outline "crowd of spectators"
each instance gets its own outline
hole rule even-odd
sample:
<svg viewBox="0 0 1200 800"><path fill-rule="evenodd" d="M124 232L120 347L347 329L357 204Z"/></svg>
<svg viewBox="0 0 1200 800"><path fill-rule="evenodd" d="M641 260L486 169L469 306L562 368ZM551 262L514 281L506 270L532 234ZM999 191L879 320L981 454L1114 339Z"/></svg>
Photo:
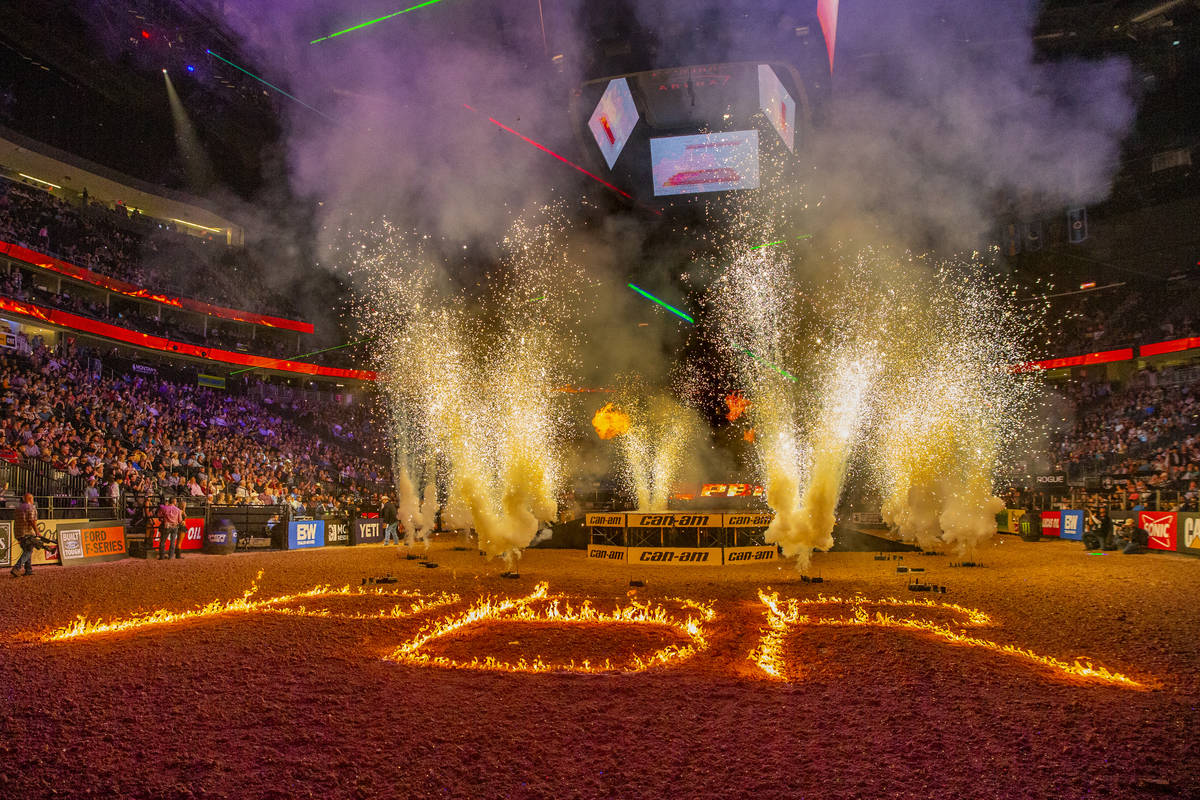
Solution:
<svg viewBox="0 0 1200 800"><path fill-rule="evenodd" d="M1144 369L1120 386L1107 382L1077 382L1067 387L1074 412L1074 424L1056 445L1056 468L1075 478L1092 478L1103 493L1118 494L1125 500L1144 503L1152 495L1162 504L1164 497L1183 510L1200 510L1200 371L1189 367L1167 370Z"/></svg>
<svg viewBox="0 0 1200 800"><path fill-rule="evenodd" d="M0 240L12 242L88 269L159 293L207 301L221 305L285 316L295 313L287 297L267 290L254 276L262 274L262 268L245 248L232 248L214 237L200 238L169 229L168 225L122 208L113 209L84 198L75 205L40 189L0 178Z"/></svg>
<svg viewBox="0 0 1200 800"><path fill-rule="evenodd" d="M1200 335L1200 312L1195 311L1200 300L1200 285L1190 280L1129 282L1116 286L1052 299L1047 306L1044 357L1054 357L1077 355Z"/></svg>
<svg viewBox="0 0 1200 800"><path fill-rule="evenodd" d="M295 513L330 512L391 485L389 470L371 453L377 449L365 413L326 403L260 400L134 374L100 378L73 344L63 344L54 353L41 344L21 340L21 347L0 358L0 457L11 463L43 462L82 492L88 504L127 508L143 497L184 496L191 503L230 505L290 505Z"/></svg>

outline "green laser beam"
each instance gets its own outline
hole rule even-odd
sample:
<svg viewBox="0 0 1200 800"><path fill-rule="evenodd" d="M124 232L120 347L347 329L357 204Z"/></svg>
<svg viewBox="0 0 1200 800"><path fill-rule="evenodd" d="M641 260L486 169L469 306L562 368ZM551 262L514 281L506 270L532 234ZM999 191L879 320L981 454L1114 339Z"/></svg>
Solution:
<svg viewBox="0 0 1200 800"><path fill-rule="evenodd" d="M545 294L541 296L529 299L527 302L534 302L538 301L545 300L547 296Z"/></svg>
<svg viewBox="0 0 1200 800"><path fill-rule="evenodd" d="M644 297L674 313L688 322L694 324L695 319L632 283L626 285ZM760 357L748 349L743 347L735 342L733 342L736 349L740 350L758 362L773 369L793 382L799 382L796 377L782 368Z"/></svg>
<svg viewBox="0 0 1200 800"><path fill-rule="evenodd" d="M778 240L757 245L751 246L750 249L758 249L783 243L790 240L786 239L787 238ZM806 234L793 237L796 239L805 239L812 238L812 234Z"/></svg>
<svg viewBox="0 0 1200 800"><path fill-rule="evenodd" d="M785 377L796 383L797 378L782 368L760 357L751 351L735 343L735 345L745 353L758 362L775 370Z"/></svg>
<svg viewBox="0 0 1200 800"><path fill-rule="evenodd" d="M685 313L674 307L650 293L631 283L627 283L627 287L632 289L644 297L665 308L690 323L696 322L693 317Z"/></svg>
<svg viewBox="0 0 1200 800"><path fill-rule="evenodd" d="M321 353L350 347L364 342L368 339L363 339L355 342L347 343L314 351L294 357L288 360L298 360ZM251 367L229 373L230 377L247 371L251 371L262 367Z"/></svg>
<svg viewBox="0 0 1200 800"><path fill-rule="evenodd" d="M430 6L443 0L425 0L425 2L420 3L411 7L385 15L375 19L355 25L351 27L310 41L310 45L334 38L350 32L364 28L423 7Z"/></svg>
<svg viewBox="0 0 1200 800"><path fill-rule="evenodd" d="M329 120L334 122L333 118L316 108L308 104L291 94L231 61L210 50L205 50L208 54L233 67L272 89Z"/></svg>

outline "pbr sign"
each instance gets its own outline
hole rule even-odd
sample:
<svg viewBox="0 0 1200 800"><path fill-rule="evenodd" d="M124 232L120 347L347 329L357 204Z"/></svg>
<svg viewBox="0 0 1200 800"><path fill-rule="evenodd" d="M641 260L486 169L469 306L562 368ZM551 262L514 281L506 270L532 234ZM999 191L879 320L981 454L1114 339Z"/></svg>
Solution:
<svg viewBox="0 0 1200 800"><path fill-rule="evenodd" d="M1041 512L1041 532L1043 536L1059 537L1060 533L1060 512Z"/></svg>
<svg viewBox="0 0 1200 800"><path fill-rule="evenodd" d="M630 547L628 551L628 563L646 565L685 566L722 566L722 548L642 548Z"/></svg>
<svg viewBox="0 0 1200 800"><path fill-rule="evenodd" d="M304 521L293 521L288 523L288 531L287 550L323 547L325 543L324 526L324 520L308 520Z"/></svg>
<svg viewBox="0 0 1200 800"><path fill-rule="evenodd" d="M1138 526L1148 532L1148 547L1151 549L1176 551L1177 523L1175 512L1151 512L1141 511L1138 516Z"/></svg>
<svg viewBox="0 0 1200 800"><path fill-rule="evenodd" d="M593 562L597 561L607 563L624 563L627 555L626 548L622 547L589 544L587 552L589 561Z"/></svg>

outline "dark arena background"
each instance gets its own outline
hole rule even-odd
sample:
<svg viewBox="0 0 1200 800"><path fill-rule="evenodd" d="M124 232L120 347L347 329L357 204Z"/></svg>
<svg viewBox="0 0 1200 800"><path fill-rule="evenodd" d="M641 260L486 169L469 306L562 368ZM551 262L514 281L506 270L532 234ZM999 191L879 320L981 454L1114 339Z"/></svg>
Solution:
<svg viewBox="0 0 1200 800"><path fill-rule="evenodd" d="M1200 798L1200 231L1200 4L1193 0L621 0L411 1L25 0L0 6L0 567L0 798Z"/></svg>

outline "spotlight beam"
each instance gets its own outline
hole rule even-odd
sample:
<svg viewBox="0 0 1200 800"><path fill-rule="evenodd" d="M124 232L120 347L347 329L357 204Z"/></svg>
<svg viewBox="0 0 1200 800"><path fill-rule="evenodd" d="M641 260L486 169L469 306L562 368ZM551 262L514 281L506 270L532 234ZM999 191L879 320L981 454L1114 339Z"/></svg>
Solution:
<svg viewBox="0 0 1200 800"><path fill-rule="evenodd" d="M443 0L425 0L425 1L411 7L382 16L372 20L361 23L345 29L310 41L310 45L325 41L345 34L351 32L365 28L417 9L435 4Z"/></svg>
<svg viewBox="0 0 1200 800"><path fill-rule="evenodd" d="M247 75L266 86L307 108L330 121L335 121L333 118L316 108L308 104L291 94L231 61L223 57L209 49L205 52L230 66L231 66Z"/></svg>

